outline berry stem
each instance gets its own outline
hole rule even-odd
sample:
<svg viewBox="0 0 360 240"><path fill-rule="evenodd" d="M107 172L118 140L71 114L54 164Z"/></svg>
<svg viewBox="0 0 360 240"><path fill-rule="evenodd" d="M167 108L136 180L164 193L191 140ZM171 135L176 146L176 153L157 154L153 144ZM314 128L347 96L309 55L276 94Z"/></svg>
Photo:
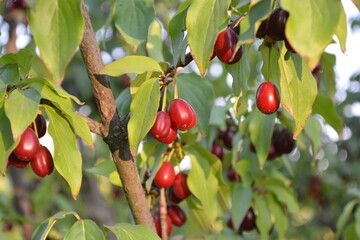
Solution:
<svg viewBox="0 0 360 240"><path fill-rule="evenodd" d="M163 240L167 240L168 239L167 232L167 227L168 229L167 222L167 206L165 194L165 189L163 186L160 190L160 208L161 232L162 238Z"/></svg>
<svg viewBox="0 0 360 240"><path fill-rule="evenodd" d="M176 80L176 75L174 75L173 88L174 86L174 99L178 99L178 90Z"/></svg>
<svg viewBox="0 0 360 240"><path fill-rule="evenodd" d="M166 84L164 87L163 97L162 106L162 111L166 112L164 111L166 111L166 106L167 94L167 90L168 86Z"/></svg>

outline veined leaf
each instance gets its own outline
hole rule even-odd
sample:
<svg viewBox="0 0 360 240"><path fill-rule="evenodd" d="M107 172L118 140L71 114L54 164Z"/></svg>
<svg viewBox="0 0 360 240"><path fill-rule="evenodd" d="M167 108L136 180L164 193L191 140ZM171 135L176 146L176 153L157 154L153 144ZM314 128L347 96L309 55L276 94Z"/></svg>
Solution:
<svg viewBox="0 0 360 240"><path fill-rule="evenodd" d="M193 0L188 10L186 21L186 26L188 35L188 43L190 47L192 56L196 63L202 76L204 76L209 63L210 58L213 52L213 47L218 33L226 27L227 15L227 11L231 0Z"/></svg>
<svg viewBox="0 0 360 240"><path fill-rule="evenodd" d="M13 84L17 84L20 80L19 70L18 69L18 65L14 64L9 64L11 65L5 65L0 67L0 90L1 90L7 87L8 85Z"/></svg>
<svg viewBox="0 0 360 240"><path fill-rule="evenodd" d="M15 53L11 53L3 55L0 59L0 63L3 65L16 64L18 65L20 69L20 73L24 76L26 76L29 72L32 64L33 54L29 50L25 49L20 49L19 51Z"/></svg>
<svg viewBox="0 0 360 240"><path fill-rule="evenodd" d="M157 234L150 228L148 226L142 225L133 225L126 223L120 223L113 226L104 226L106 231L110 231L114 233L118 240L127 240L144 239L144 236L146 236L146 239L151 240L161 240Z"/></svg>
<svg viewBox="0 0 360 240"><path fill-rule="evenodd" d="M86 219L88 220L80 220L76 222L73 225L67 233L64 239L65 240L72 240L76 239L89 240L106 240L102 231L94 221L90 220Z"/></svg>
<svg viewBox="0 0 360 240"><path fill-rule="evenodd" d="M56 0L52 1L44 0L37 0L34 7L30 9L29 21L32 34L39 49L43 60L49 71L53 74L55 82L61 82L63 78L66 67L72 57L75 53L78 46L82 40L84 27L84 19L82 15L81 8L82 0L74 0L70 1L64 0Z"/></svg>
<svg viewBox="0 0 360 240"><path fill-rule="evenodd" d="M132 102L130 107L131 115L128 125L129 142L131 151L134 156L137 154L138 147L140 143L149 131L153 125L155 121L160 99L159 82L158 78L152 78L143 83L140 87Z"/></svg>
<svg viewBox="0 0 360 240"><path fill-rule="evenodd" d="M286 237L285 236L285 234L288 227L288 218L281 204L281 203L278 202L272 194L266 193L265 196L266 201L268 205L270 212L274 217L275 221L275 229L276 229L278 233L280 238Z"/></svg>
<svg viewBox="0 0 360 240"><path fill-rule="evenodd" d="M111 76L120 76L126 73L133 73L140 74L146 72L156 72L163 73L163 71L161 67L158 62L149 57L143 56L127 56L123 58L115 61L105 66L99 73Z"/></svg>
<svg viewBox="0 0 360 240"><path fill-rule="evenodd" d="M359 205L359 200L355 199L350 201L345 205L345 206L342 213L338 219L337 223L336 224L336 239L340 239L339 238L342 234L344 230L346 225L350 219L353 210L356 205Z"/></svg>
<svg viewBox="0 0 360 240"><path fill-rule="evenodd" d="M272 223L270 213L264 197L259 195L255 195L254 198L254 208L256 215L256 226L260 229L261 239L266 240L268 239L270 230L272 226Z"/></svg>
<svg viewBox="0 0 360 240"><path fill-rule="evenodd" d="M44 105L45 110L50 120L50 123L48 129L49 134L51 135L54 141L55 150L54 153L54 164L57 171L62 175L69 185L73 196L75 200L79 192L82 180L82 161L81 154L76 144L76 135L73 130L70 124L67 120L62 114L51 107Z"/></svg>
<svg viewBox="0 0 360 240"><path fill-rule="evenodd" d="M335 29L335 34L337 37L339 41L341 49L344 53L346 51L346 47L347 31L347 20L345 12L343 6L341 6L342 8L336 30Z"/></svg>
<svg viewBox="0 0 360 240"><path fill-rule="evenodd" d="M315 159L321 148L322 142L321 137L322 133L322 129L321 125L318 120L311 116L310 116L304 128L305 133L308 135L311 140L312 150L313 159Z"/></svg>
<svg viewBox="0 0 360 240"><path fill-rule="evenodd" d="M148 40L146 44L146 47L149 57L158 61L164 61L164 58L162 53L163 49L162 38L162 28L158 20L155 20L150 24L149 29L148 36Z"/></svg>
<svg viewBox="0 0 360 240"><path fill-rule="evenodd" d="M115 25L118 30L124 38L127 43L136 51L142 54L144 53L145 45L147 39L148 33L148 29L150 25L153 21L155 17L155 13L153 5L153 0L116 0L117 5L114 17Z"/></svg>
<svg viewBox="0 0 360 240"><path fill-rule="evenodd" d="M246 187L244 188L241 184L237 184L233 190L232 195L232 210L231 208L232 219L235 229L238 229L248 210L251 204L252 195L252 191L251 187Z"/></svg>

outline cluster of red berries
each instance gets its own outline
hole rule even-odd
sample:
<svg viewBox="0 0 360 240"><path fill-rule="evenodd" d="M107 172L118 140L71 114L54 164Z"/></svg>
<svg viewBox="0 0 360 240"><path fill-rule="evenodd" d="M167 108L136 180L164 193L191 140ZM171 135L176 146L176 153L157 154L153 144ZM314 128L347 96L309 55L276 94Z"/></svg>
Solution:
<svg viewBox="0 0 360 240"><path fill-rule="evenodd" d="M226 223L229 228L235 231L241 235L243 232L244 231L250 231L257 228L256 223L256 216L252 208L250 207L247 212L245 216L238 229L235 228L233 224L231 215L228 216Z"/></svg>
<svg viewBox="0 0 360 240"><path fill-rule="evenodd" d="M279 107L280 103L280 95L278 90L275 84L274 83L267 81L269 82L263 82L258 88L256 94L256 103L257 107L262 113L267 114L271 114L277 111Z"/></svg>
<svg viewBox="0 0 360 240"><path fill-rule="evenodd" d="M291 131L287 128L284 128L280 131L277 125L275 125L271 141L269 152L267 159L271 160L283 154L289 154L294 149L295 145L295 140L293 139L293 135ZM255 153L256 151L255 147L251 142L250 144L250 150Z"/></svg>
<svg viewBox="0 0 360 240"><path fill-rule="evenodd" d="M271 14L268 18L262 21L258 30L256 34L256 37L260 38L264 38L267 34L272 40L276 41L280 41L284 40L288 51L295 53L295 51L290 44L287 39L285 33L285 28L287 20L289 16L289 13L281 8L276 8Z"/></svg>
<svg viewBox="0 0 360 240"><path fill-rule="evenodd" d="M43 116L39 114L36 118L35 123L30 125L24 132L21 136L18 144L14 150L10 155L8 159L7 166L12 165L18 168L24 168L30 163L31 167L35 174L41 177L44 177L52 173L54 168L53 159L51 154L49 150L44 146L39 143L39 139L45 135L46 131L46 122Z"/></svg>
<svg viewBox="0 0 360 240"><path fill-rule="evenodd" d="M193 128L196 124L196 120L197 120L195 112L191 105L183 99L175 99L169 104L167 112L163 111L159 111L157 114L156 119L154 124L150 130L150 132L154 138L161 142L165 144L170 144L176 139L177 135L177 130L185 131Z"/></svg>
<svg viewBox="0 0 360 240"><path fill-rule="evenodd" d="M20 10L24 10L28 8L28 5L26 1L24 0L8 0L6 4L6 9L9 10L16 10L14 9Z"/></svg>
<svg viewBox="0 0 360 240"><path fill-rule="evenodd" d="M236 47L238 40L238 36L234 30L230 28L227 28L227 29L219 33L215 42L214 50L213 54L211 58L212 60L215 56L219 57L217 58L224 63L229 64L233 64L237 62L241 59L243 52L242 46L238 49L236 53L235 54Z"/></svg>
<svg viewBox="0 0 360 240"><path fill-rule="evenodd" d="M168 189L168 194L167 192L168 199L171 204L167 206L167 236L171 235L172 229L172 225L180 227L186 222L186 215L182 209L176 205L184 199L190 196L191 194L187 184L187 174L181 172L175 175L174 166L169 162L164 162L159 169L156 174L153 181L155 186L161 188L163 187ZM160 213L157 209L154 216L154 221L158 235L161 237Z"/></svg>

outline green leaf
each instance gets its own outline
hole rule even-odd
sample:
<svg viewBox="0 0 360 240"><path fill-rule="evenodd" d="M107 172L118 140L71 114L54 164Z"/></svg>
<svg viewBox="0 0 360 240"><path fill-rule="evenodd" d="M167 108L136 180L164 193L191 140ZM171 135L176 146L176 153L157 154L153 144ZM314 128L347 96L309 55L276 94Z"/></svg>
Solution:
<svg viewBox="0 0 360 240"><path fill-rule="evenodd" d="M3 105L0 101L0 154L0 175L5 175L7 161L8 157L15 147L17 143L13 141L13 135L12 135L10 122L5 113L5 111L3 107Z"/></svg>
<svg viewBox="0 0 360 240"><path fill-rule="evenodd" d="M20 80L19 70L18 69L18 65L14 64L10 64L12 65L5 65L0 67L0 90L7 87L7 85L13 84L17 84Z"/></svg>
<svg viewBox="0 0 360 240"><path fill-rule="evenodd" d="M147 226L143 225L133 225L126 223L120 223L113 226L104 226L104 227L106 231L111 231L114 233L118 240L137 240L144 239L145 235L147 240L160 240L160 238L152 229Z"/></svg>
<svg viewBox="0 0 360 240"><path fill-rule="evenodd" d="M155 13L153 5L153 0L116 0L117 5L115 15L114 17L115 25L118 30L124 38L127 43L132 47L134 51L138 51L144 54L145 44L148 34L148 29L150 25L153 21L155 17Z"/></svg>
<svg viewBox="0 0 360 240"><path fill-rule="evenodd" d="M227 11L231 0L193 0L188 10L186 21L187 34L188 38L188 43L190 47L193 58L199 69L201 75L204 76L209 63L210 58L213 52L213 46L215 42L217 34L226 27L227 15Z"/></svg>
<svg viewBox="0 0 360 240"><path fill-rule="evenodd" d="M82 180L82 161L81 154L76 144L76 136L70 124L64 116L60 112L55 110L51 107L44 105L45 110L50 120L50 123L48 127L48 133L52 136L54 143L55 150L54 151L54 164L57 171L62 175L69 185L73 196L75 200L79 192Z"/></svg>
<svg viewBox="0 0 360 240"><path fill-rule="evenodd" d="M247 159L241 159L240 161L236 162L235 167L236 172L241 176L242 182L244 187L249 187L252 183L252 178L250 173L251 173L250 169L252 164L252 161Z"/></svg>
<svg viewBox="0 0 360 240"><path fill-rule="evenodd" d="M347 20L345 12L343 6L341 5L342 10L341 11L338 24L337 23L337 27L335 31L335 35L336 35L339 41L341 49L344 53L346 51L346 47L347 31Z"/></svg>
<svg viewBox="0 0 360 240"><path fill-rule="evenodd" d="M11 129L15 140L19 138L25 130L31 123L36 117L39 108L40 98L41 98L39 94L35 89L29 88L30 89L20 90L16 89L11 92L9 96L5 102L5 112L11 123Z"/></svg>
<svg viewBox="0 0 360 240"><path fill-rule="evenodd" d="M109 178L110 182L115 185L120 187L122 186L122 182L121 181L114 162L112 161L104 161L91 168L87 169L87 171L91 173L100 175Z"/></svg>
<svg viewBox="0 0 360 240"><path fill-rule="evenodd" d="M53 74L55 82L61 82L64 76L65 68L74 54L83 37L84 23L84 19L82 15L81 8L82 0L75 0L71 1L63 0L50 1L46 0L37 0L29 15L30 26L32 34L39 49L43 60L49 71Z"/></svg>
<svg viewBox="0 0 360 240"><path fill-rule="evenodd" d="M266 240L268 239L270 230L272 226L272 223L270 213L264 197L259 195L255 195L254 198L254 207L253 205L256 215L256 226L257 226L259 230L261 235L261 239Z"/></svg>
<svg viewBox="0 0 360 240"><path fill-rule="evenodd" d="M360 0L352 0L352 1L356 6L360 11Z"/></svg>
<svg viewBox="0 0 360 240"><path fill-rule="evenodd" d="M242 94L244 95L248 88L247 84L250 76L250 66L248 60L247 51L245 47L243 47L243 55L239 62L235 64L227 65L225 65L226 68L228 72L232 75L233 79L232 89L235 96L239 96Z"/></svg>
<svg viewBox="0 0 360 240"><path fill-rule="evenodd" d="M140 74L146 72L153 72L151 71L162 73L164 72L158 62L149 57L143 56L127 56L123 58L115 61L105 66L99 73L111 76L120 76L126 73L135 73Z"/></svg>
<svg viewBox="0 0 360 240"><path fill-rule="evenodd" d="M164 58L162 53L163 49L162 42L162 29L160 24L158 20L155 20L150 24L149 29L148 36L148 40L146 44L146 48L149 56L150 57L158 61L164 61Z"/></svg>
<svg viewBox="0 0 360 240"><path fill-rule="evenodd" d="M134 157L137 153L138 147L140 143L149 131L153 125L155 121L160 99L159 82L157 78L153 78L148 80L141 85L131 104L130 108L131 114L130 120L128 124L128 131L130 148Z"/></svg>
<svg viewBox="0 0 360 240"><path fill-rule="evenodd" d="M210 219L209 216L208 209L205 209L196 199L192 197L188 197L186 200L187 205L189 209L186 226L187 224L186 234L189 235L198 233L202 233L207 231L210 229L214 219Z"/></svg>
<svg viewBox="0 0 360 240"><path fill-rule="evenodd" d="M354 214L355 222L354 221L355 229L356 233L358 238L360 238L360 208L358 207L357 207Z"/></svg>
<svg viewBox="0 0 360 240"><path fill-rule="evenodd" d="M296 138L300 133L304 127L306 122L312 111L312 106L317 94L317 85L306 63L306 61L296 54L290 54L289 59L283 59L287 50L283 44L281 55L278 59L278 62L280 70L281 104L294 118L295 124L294 137ZM274 53L278 51L271 51Z"/></svg>
<svg viewBox="0 0 360 240"><path fill-rule="evenodd" d="M252 113L250 122L249 126L250 138L256 149L256 152L261 170L267 158L269 152L271 140L273 134L273 130L275 118L275 114L267 115L261 113L256 107Z"/></svg>
<svg viewBox="0 0 360 240"><path fill-rule="evenodd" d="M215 99L215 96L212 84L206 78L202 78L197 75L193 73L188 74L178 74L176 82L177 80L178 92L180 97L188 102L193 108L195 112L197 117L197 121L196 126L198 126L200 132L204 135L208 134L207 133L212 106Z"/></svg>
<svg viewBox="0 0 360 240"><path fill-rule="evenodd" d="M320 114L330 126L332 126L341 136L344 125L343 119L337 114L335 103L326 95L319 93L317 96L313 105L313 113L316 114Z"/></svg>
<svg viewBox="0 0 360 240"><path fill-rule="evenodd" d="M89 127L84 118L74 112L74 107L70 99L63 97L59 96L58 92L54 90L47 85L43 85L42 83L38 82L34 82L28 85L36 89L40 92L41 98L46 99L50 101L59 109L60 109L73 128L76 134L83 139L90 145L94 144L93 143Z"/></svg>
<svg viewBox="0 0 360 240"><path fill-rule="evenodd" d="M238 45L243 44L250 43L255 40L254 39L256 33L255 29L256 23L258 28L260 24L260 20L264 19L269 13L271 9L272 4L272 0L261 0L263 1L258 1L249 9L248 13L243 19L240 23L240 29L239 40Z"/></svg>
<svg viewBox="0 0 360 240"><path fill-rule="evenodd" d="M322 129L321 125L317 119L311 116L310 116L304 128L305 132L309 137L311 140L312 149L313 159L315 159L321 148L322 142L321 137L322 133Z"/></svg>
<svg viewBox="0 0 360 240"><path fill-rule="evenodd" d="M232 192L232 207L231 211L232 219L235 229L238 229L248 210L250 208L252 196L252 188L250 187L245 187L245 188L240 184L236 184L236 185Z"/></svg>
<svg viewBox="0 0 360 240"><path fill-rule="evenodd" d="M73 224L73 225L67 233L64 239L65 240L72 240L76 239L89 240L106 240L102 231L94 221L90 220L80 220Z"/></svg>
<svg viewBox="0 0 360 240"><path fill-rule="evenodd" d="M54 215L51 217L43 221L35 230L32 235L32 240L45 240L49 233L51 229L58 219L59 220L64 219L66 216L71 215L75 216L77 219L81 219L80 218L76 212L72 211L62 211L64 212L59 212Z"/></svg>
<svg viewBox="0 0 360 240"><path fill-rule="evenodd" d="M298 214L299 212L299 206L294 193L293 190L282 181L278 179L270 178L272 179L267 179L263 185L262 183L262 187L266 188L269 191L273 193L276 197L278 201L286 205L289 211L294 214Z"/></svg>
<svg viewBox="0 0 360 240"><path fill-rule="evenodd" d="M336 239L339 239L342 234L344 230L346 225L350 219L353 211L354 207L359 204L359 200L355 199L350 201L345 205L345 206L336 224Z"/></svg>
<svg viewBox="0 0 360 240"><path fill-rule="evenodd" d="M285 30L287 39L296 51L298 53L303 57L309 60L309 65L311 68L315 67L319 60L322 53L330 42L337 29L342 9L342 2L335 0L320 0L316 1L308 0L301 1L283 0L281 3L281 7L289 12L290 15L287 21ZM303 11L299 11L299 9L307 9Z"/></svg>
<svg viewBox="0 0 360 240"><path fill-rule="evenodd" d="M130 88L126 88L119 94L115 101L119 114L122 117L126 116L130 111L130 107L132 99L130 93Z"/></svg>
<svg viewBox="0 0 360 240"><path fill-rule="evenodd" d="M130 93L133 98L135 94L136 94L141 85L142 84L147 80L158 77L159 76L159 72L154 72L150 71L152 72L145 72L141 74L137 75L135 79L131 81L130 88Z"/></svg>
<svg viewBox="0 0 360 240"><path fill-rule="evenodd" d="M32 63L33 57L33 53L30 51L26 49L20 49L19 51L15 53L11 53L4 55L0 58L0 63L3 65L16 64L18 65L20 69L20 73L24 76L25 76L29 73Z"/></svg>
<svg viewBox="0 0 360 240"><path fill-rule="evenodd" d="M289 224L288 223L288 218L282 206L275 198L272 194L267 193L265 196L266 201L268 205L268 207L275 220L275 229L276 229L280 239L284 238L287 229Z"/></svg>
<svg viewBox="0 0 360 240"><path fill-rule="evenodd" d="M173 63L175 64L179 61L181 54L181 46L185 39L186 40L184 32L185 28L185 21L187 13L187 11L190 5L191 1L192 0L187 0L181 4L177 10L177 11L171 19L169 23L169 34L171 38L172 47L173 51Z"/></svg>

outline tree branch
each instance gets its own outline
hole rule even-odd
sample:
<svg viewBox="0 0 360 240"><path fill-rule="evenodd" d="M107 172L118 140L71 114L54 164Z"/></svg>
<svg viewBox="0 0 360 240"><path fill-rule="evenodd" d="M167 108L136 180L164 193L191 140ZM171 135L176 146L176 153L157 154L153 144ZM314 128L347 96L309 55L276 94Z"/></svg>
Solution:
<svg viewBox="0 0 360 240"><path fill-rule="evenodd" d="M128 137L127 128L128 118L122 118L118 115L113 94L110 85L108 77L103 75L96 75L104 66L99 49L87 10L83 2L82 8L85 21L85 29L83 39L80 45L80 49L88 74L97 106L101 116L103 128L101 128L103 139L108 145L112 153L112 156L117 168L128 202L136 223L146 225L155 230L153 219L148 206L144 191L141 184L140 179L136 165L132 157L128 141Z"/></svg>
<svg viewBox="0 0 360 240"><path fill-rule="evenodd" d="M76 111L75 113L82 117L87 123L91 132L96 134L102 137L106 137L103 134L104 130L103 129L103 124L100 123L86 116L81 113Z"/></svg>

